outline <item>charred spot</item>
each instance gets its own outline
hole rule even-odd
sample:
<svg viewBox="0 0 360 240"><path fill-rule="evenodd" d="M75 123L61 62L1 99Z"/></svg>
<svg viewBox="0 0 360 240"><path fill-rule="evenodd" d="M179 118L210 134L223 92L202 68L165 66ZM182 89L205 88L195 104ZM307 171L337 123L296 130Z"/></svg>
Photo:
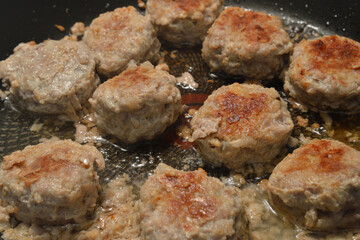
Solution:
<svg viewBox="0 0 360 240"><path fill-rule="evenodd" d="M315 50L322 51L325 49L325 45L323 41L321 40L320 40L313 42L312 45L313 46Z"/></svg>
<svg viewBox="0 0 360 240"><path fill-rule="evenodd" d="M260 25L255 25L255 29L261 32L264 31L264 27L263 29Z"/></svg>
<svg viewBox="0 0 360 240"><path fill-rule="evenodd" d="M343 155L345 154L345 150L346 149L332 146L331 142L327 140L323 140L303 146L302 149L301 154L299 154L296 160L285 172L290 172L307 170L311 170L316 173L331 173L339 171L345 167L346 167L342 162Z"/></svg>

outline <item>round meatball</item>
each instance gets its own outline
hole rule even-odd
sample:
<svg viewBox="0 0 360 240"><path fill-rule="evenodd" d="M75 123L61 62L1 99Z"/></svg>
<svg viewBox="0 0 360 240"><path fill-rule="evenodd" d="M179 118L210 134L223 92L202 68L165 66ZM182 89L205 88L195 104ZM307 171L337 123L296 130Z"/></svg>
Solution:
<svg viewBox="0 0 360 240"><path fill-rule="evenodd" d="M17 103L22 108L29 111L42 114L54 114L63 115L67 121L76 119L76 111L80 110L83 104L86 104L100 82L95 70L96 63L93 55L87 46L80 42L65 40L56 41L54 40L48 40L37 45L33 42L19 44L14 50L14 54L5 60L0 62L0 77L6 82L10 82L10 91L12 100Z"/></svg>
<svg viewBox="0 0 360 240"><path fill-rule="evenodd" d="M150 176L140 190L140 218L141 234L144 239L180 240L191 239L205 240L220 239L246 239L246 223L244 217L244 212L239 192L235 187L227 186L218 179L207 176L205 171L201 169L190 172L179 171L164 164L160 164L155 171L154 175Z"/></svg>
<svg viewBox="0 0 360 240"><path fill-rule="evenodd" d="M26 223L33 223L43 225L50 225L70 223L77 223L83 221L87 215L91 214L95 208L98 195L100 188L98 177L94 169L93 162L97 163L99 169L103 169L105 163L102 155L95 147L87 146L83 146L70 140L50 140L34 146L27 146L24 150L15 152L9 155L4 157L0 172L0 196L3 205L8 205L16 208L15 216L17 219Z"/></svg>
<svg viewBox="0 0 360 240"><path fill-rule="evenodd" d="M282 149L287 142L293 128L293 123L286 104L280 97L277 91L272 88L266 88L256 85L242 84L234 83L234 84L222 87L213 92L204 103L204 104L195 114L190 124L193 131L191 140L195 140L200 151L206 161L216 166L222 165L222 164L235 171L239 171L245 163L261 163L270 162Z"/></svg>
<svg viewBox="0 0 360 240"><path fill-rule="evenodd" d="M312 40L303 40L294 48L294 52L291 58L291 62L290 67L286 74L284 88L298 101L309 107L313 110L330 111L360 112L360 43L353 40L335 35L336 36L327 36Z"/></svg>
<svg viewBox="0 0 360 240"><path fill-rule="evenodd" d="M211 68L211 71L221 71L231 75L241 75L254 79L271 78L282 69L285 60L288 54L292 49L292 44L288 35L282 27L282 22L278 17L259 12L248 11L238 7L228 7L221 13L219 17L211 27L203 43L202 56Z"/></svg>
<svg viewBox="0 0 360 240"><path fill-rule="evenodd" d="M149 140L162 133L167 127L175 122L182 111L181 97L179 89L176 86L176 78L165 71L161 70L160 66L155 68L150 62L145 62L139 66L131 65L127 69L117 76L100 85L94 93L93 97L89 100L95 112L96 125L104 132L114 136L126 143L133 143L142 140Z"/></svg>
<svg viewBox="0 0 360 240"><path fill-rule="evenodd" d="M154 61L158 60L159 56L160 43L156 37L156 33L151 23L149 16L143 16L132 6L115 9L114 11L101 14L98 18L94 19L84 34L83 40L91 49L93 51L98 62L97 69L99 73L108 77L111 77L118 74L126 68L130 62L138 64L144 61Z"/></svg>
<svg viewBox="0 0 360 240"><path fill-rule="evenodd" d="M273 205L282 213L292 221L307 229L317 231L332 231L337 228L351 228L359 225L360 217L360 152L338 141L332 140L314 140L299 148L290 154L277 165L270 177L268 183L269 194Z"/></svg>
<svg viewBox="0 0 360 240"><path fill-rule="evenodd" d="M152 22L157 29L159 37L171 43L179 45L183 43L187 43L193 45L200 43L205 37L206 33L223 8L224 0L167 0L148 0L146 10L148 15L150 15Z"/></svg>

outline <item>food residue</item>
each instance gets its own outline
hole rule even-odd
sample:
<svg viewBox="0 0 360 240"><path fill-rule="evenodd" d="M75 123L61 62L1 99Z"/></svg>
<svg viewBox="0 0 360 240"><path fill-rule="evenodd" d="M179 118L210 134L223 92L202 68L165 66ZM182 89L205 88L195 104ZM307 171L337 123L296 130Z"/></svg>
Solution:
<svg viewBox="0 0 360 240"><path fill-rule="evenodd" d="M65 28L61 25L55 24L55 27L60 31L65 31Z"/></svg>

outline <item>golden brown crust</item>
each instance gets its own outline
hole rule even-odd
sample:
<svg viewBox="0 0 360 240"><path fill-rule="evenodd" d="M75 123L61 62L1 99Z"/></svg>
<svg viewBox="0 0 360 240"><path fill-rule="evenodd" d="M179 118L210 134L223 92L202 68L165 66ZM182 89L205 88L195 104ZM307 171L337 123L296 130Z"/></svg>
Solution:
<svg viewBox="0 0 360 240"><path fill-rule="evenodd" d="M149 239L213 239L242 239L246 235L245 226L246 226L243 215L243 207L241 203L240 195L237 189L226 185L218 179L207 176L206 172L201 169L190 172L179 171L164 164L160 164L155 170L154 175L150 176L141 188L140 193L140 212L142 237Z"/></svg>
<svg viewBox="0 0 360 240"><path fill-rule="evenodd" d="M174 7L180 9L187 12L193 12L198 11L201 6L206 6L210 4L211 4L212 1L208 0L157 0L157 2L159 5L161 1L163 5L165 3L166 3L170 5L171 3L172 7Z"/></svg>
<svg viewBox="0 0 360 240"><path fill-rule="evenodd" d="M336 140L327 140L313 140L297 149L278 164L273 171L270 177L267 185L272 204L291 221L309 230L320 231L331 231L335 228L350 228L358 225L359 221L358 213L360 210L359 200L360 196L360 170L359 166L360 162L360 152Z"/></svg>
<svg viewBox="0 0 360 240"><path fill-rule="evenodd" d="M134 69L128 69L123 72L119 75L116 76L111 79L110 79L104 83L104 86L114 87L118 87L121 86L122 88L126 88L131 87L135 85L142 84L148 85L150 77L145 74L150 71L148 70L150 69L143 68L139 66Z"/></svg>
<svg viewBox="0 0 360 240"><path fill-rule="evenodd" d="M291 63L289 69L285 75L285 80L284 89L299 102L307 106L312 110L333 111L360 112L360 103L360 43L348 38L336 35L317 38L313 40L303 40L294 47L293 55L291 57Z"/></svg>
<svg viewBox="0 0 360 240"><path fill-rule="evenodd" d="M4 157L3 170L10 171L14 168L19 168L18 176L20 180L24 181L25 185L28 187L32 184L40 180L42 177L47 178L53 176L57 176L65 172L60 170L63 169L77 167L81 167L87 169L91 166L81 161L82 160L77 159L73 152L76 145L68 141L64 141L64 142L61 146L61 143L56 143L52 146L50 145L51 152L46 154L42 154L42 152L46 147L44 149L43 145L29 146L33 150L21 152L23 151L14 152L14 153ZM33 161L28 161L30 151L33 153L37 153ZM98 167L102 168L101 163Z"/></svg>
<svg viewBox="0 0 360 240"><path fill-rule="evenodd" d="M65 168L71 166L81 166L81 164L76 162L72 162L68 159L62 159L54 160L51 154L49 154L44 156L36 158L37 159L21 170L20 174L19 172L20 179L22 179L26 185L27 186L29 186L35 182L36 182L43 176L50 176L55 174L56 175L58 171L62 168ZM89 168L89 166L84 166L85 168Z"/></svg>
<svg viewBox="0 0 360 240"><path fill-rule="evenodd" d="M327 36L320 39L318 39L309 42L306 50L311 56L310 61L313 67L321 71L326 72L337 70L345 69L349 69L360 70L360 44L350 39L342 39L336 36ZM340 80L339 82L343 84Z"/></svg>
<svg viewBox="0 0 360 240"><path fill-rule="evenodd" d="M181 217L185 219L195 219L198 221L205 221L211 219L214 214L216 213L218 204L215 198L207 194L205 190L201 185L202 182L206 176L206 172L200 168L197 172L175 172L165 172L164 175L154 179L160 185L173 190L171 191L161 191L157 197L156 201L163 201L168 203L167 214L172 217ZM184 228L188 229L192 227L185 225ZM197 201L200 195L202 200L203 201ZM187 224L187 220L183 222Z"/></svg>
<svg viewBox="0 0 360 240"><path fill-rule="evenodd" d="M335 146L328 140L323 140L310 143L311 144L304 145L298 153L298 157L293 159L292 164L283 169L284 172L288 173L296 171L300 171L309 170L314 172L314 174L323 173L334 173L347 167L346 164L343 163L342 158L344 154L348 147L341 145Z"/></svg>
<svg viewBox="0 0 360 240"><path fill-rule="evenodd" d="M130 19L129 14L130 16L131 12L136 11L135 7L129 6L125 8L119 8L114 10L114 14L110 16L115 23L116 21L116 24L112 24L114 23L110 21L105 21L101 18L100 17L93 20L92 24L90 25L89 30L93 32L95 35L99 32L100 28L107 29L107 30L120 31L126 28L127 27L127 23L129 23ZM113 45L109 44L107 45L112 51L112 46ZM103 42L100 43L103 44Z"/></svg>
<svg viewBox="0 0 360 240"><path fill-rule="evenodd" d="M92 21L90 25L84 33L82 41L89 46L93 52L98 63L97 68L99 73L108 77L112 77L125 70L127 66L132 63L138 64L145 61L157 61L159 57L159 53L160 43L156 37L156 32L150 21L150 17L141 15L133 6L129 6L116 9L112 11L101 14Z"/></svg>
<svg viewBox="0 0 360 240"><path fill-rule="evenodd" d="M198 10L198 8L202 5L207 5L212 1L206 0L175 0L176 5L179 9L180 8L185 11L194 11Z"/></svg>
<svg viewBox="0 0 360 240"><path fill-rule="evenodd" d="M220 130L219 134L222 135L235 136L244 133L247 135L251 134L251 129L254 129L257 121L260 115L268 109L266 103L268 99L267 95L263 93L251 93L247 96L240 93L235 89L230 89L226 92L219 96L213 101L219 103L219 108L214 114L221 117Z"/></svg>
<svg viewBox="0 0 360 240"><path fill-rule="evenodd" d="M229 7L221 14L217 21L218 27L231 27L233 33L239 32L243 32L245 37L248 42L266 43L270 41L271 35L275 32L279 32L282 24L280 20L275 16L271 16L265 13L259 12L247 11L241 8L235 7ZM275 20L278 24L274 24Z"/></svg>

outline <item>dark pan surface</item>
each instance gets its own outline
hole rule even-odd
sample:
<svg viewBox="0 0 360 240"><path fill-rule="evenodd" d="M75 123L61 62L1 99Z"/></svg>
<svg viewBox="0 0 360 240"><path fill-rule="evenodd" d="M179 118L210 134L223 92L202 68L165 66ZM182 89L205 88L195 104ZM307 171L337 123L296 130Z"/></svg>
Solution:
<svg viewBox="0 0 360 240"><path fill-rule="evenodd" d="M68 34L71 26L78 21L82 21L87 25L102 12L110 11L118 7L129 5L137 5L137 1L124 1L69 0L49 1L31 0L33 1L2 1L0 11L2 33L0 37L0 60L4 59L10 55L13 49L18 43L32 41L41 42L48 38L59 39ZM111 179L124 173L129 174L135 186L139 186L144 180L161 161L175 167L192 170L202 166L213 176L226 176L230 173L225 169L212 169L204 165L201 158L193 147L189 146L176 137L176 127L182 123L179 119L177 123L154 141L131 145L127 145L114 141L101 140L97 146L106 158L107 169L100 174L102 181L107 182ZM265 11L281 17L288 28L291 36L299 35L315 36L319 34L338 34L360 41L360 29L357 25L360 21L360 4L357 0L349 1L300 1L296 0L264 1L255 0L249 1L226 1L226 5L238 5L249 9ZM30 127L38 117L14 110L8 100L0 101L0 158L14 151L19 150L30 144L37 144L41 138L56 136L62 139L67 138L73 139L75 130L73 124L69 123L59 128L47 123L39 132L30 132ZM166 52L165 59L169 65L171 73L178 77L184 71L191 72L199 84L199 88L195 91L190 89L181 89L185 102L194 108L200 107L203 99L214 90L221 86L244 80L240 78L231 78L221 75L210 74L207 66L201 58L199 47L178 49L168 45L163 45L162 50ZM320 127L316 129L296 126L292 136L298 137L301 133L308 137L315 138L337 138L360 150L360 143L346 138L345 130L354 134L360 133L360 123L358 116L346 116L339 114L332 115L335 123L333 128L328 128L319 114L310 112L305 114L296 109L290 108L294 123L299 115L309 119L309 126L313 123L319 123ZM253 166L247 166L248 180L252 181L267 176L266 172L257 173ZM282 83L278 78L271 81L262 82L265 86L275 87L285 99L287 95L282 92ZM65 31L61 33L54 24L64 25Z"/></svg>

